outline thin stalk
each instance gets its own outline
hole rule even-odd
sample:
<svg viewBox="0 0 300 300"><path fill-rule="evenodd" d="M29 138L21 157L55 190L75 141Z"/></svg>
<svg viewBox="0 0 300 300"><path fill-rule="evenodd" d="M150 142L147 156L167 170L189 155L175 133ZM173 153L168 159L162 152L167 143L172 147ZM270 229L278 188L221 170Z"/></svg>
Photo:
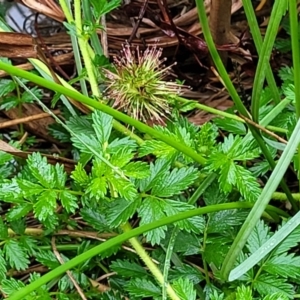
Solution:
<svg viewBox="0 0 300 300"><path fill-rule="evenodd" d="M155 265L150 257L143 247L139 242L135 236L134 238L130 238L129 241L137 253L143 261L160 285L163 286L164 284L164 278L161 272L156 265ZM180 300L176 293L173 289L170 284L166 283L166 291L169 297L174 300ZM122 231L125 232L129 232L133 230L128 222L121 226Z"/></svg>
<svg viewBox="0 0 300 300"><path fill-rule="evenodd" d="M206 105L198 103L197 101L191 100L186 99L182 97L176 97L175 100L188 105L189 104L193 104L195 108L197 108L203 110L212 114L231 119L245 124L246 122L244 119L236 115L210 107ZM273 126L266 126L266 128L275 132L285 133L289 132L287 130L279 127ZM276 107L278 106L279 107L280 105L280 112L286 105L290 103L289 99L286 98L280 102ZM270 122L277 116L274 116L274 110L275 108L267 115L275 117L271 119L271 117L268 122L268 123L265 122L266 125Z"/></svg>
<svg viewBox="0 0 300 300"><path fill-rule="evenodd" d="M91 6L90 1L84 0L86 1L82 1L82 5L84 17L84 19L91 23L95 23L94 22L91 11ZM103 51L100 43L99 38L95 30L91 35L91 43L94 50L96 54L101 55L103 55Z"/></svg>
<svg viewBox="0 0 300 300"><path fill-rule="evenodd" d="M289 0L289 13L290 23L291 37L292 51L294 74L295 99L296 114L298 119L300 118L300 61L299 38L299 34L298 27L299 29L298 16L297 1L295 0ZM298 176L299 184L300 182L300 144L298 147ZM299 185L299 190L300 188L300 184Z"/></svg>
<svg viewBox="0 0 300 300"><path fill-rule="evenodd" d="M255 13L253 8L252 1L250 0L242 0L243 4L243 8L245 12L248 23L254 42L258 54L260 55L263 40L260 31ZM276 104L280 103L281 100L278 88L277 87L273 73L269 63L266 66L266 78L272 94L273 95L273 99Z"/></svg>
<svg viewBox="0 0 300 300"><path fill-rule="evenodd" d="M81 5L81 1L79 0L75 0L74 3L75 18L75 22L77 30L78 41L81 52L86 70L89 80L93 96L100 97L100 91L99 93L98 83L96 78L92 61L90 56L88 43L89 37L90 36L85 36L82 27Z"/></svg>
<svg viewBox="0 0 300 300"><path fill-rule="evenodd" d="M266 33L261 49L259 53L259 58L253 84L251 107L252 117L255 122L259 122L259 112L261 95L261 91L265 80L266 70L269 63L270 58L273 48L279 26L282 16L285 12L286 8L286 0L276 0L273 5L271 14Z"/></svg>
<svg viewBox="0 0 300 300"><path fill-rule="evenodd" d="M209 27L208 23L204 4L202 0L196 0L199 18L200 20L204 36L211 56L220 75L227 90L234 102L239 112L246 117L250 117L249 113L240 98L229 76L219 55L212 38Z"/></svg>

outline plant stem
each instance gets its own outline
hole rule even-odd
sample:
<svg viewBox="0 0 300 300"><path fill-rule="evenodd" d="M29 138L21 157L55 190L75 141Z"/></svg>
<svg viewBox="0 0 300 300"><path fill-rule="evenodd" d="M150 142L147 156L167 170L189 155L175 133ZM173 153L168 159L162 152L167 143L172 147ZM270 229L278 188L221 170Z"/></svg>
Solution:
<svg viewBox="0 0 300 300"><path fill-rule="evenodd" d="M88 46L89 36L85 35L82 29L81 4L80 6L81 2L80 0L75 0L74 2L75 20L77 31L78 41L79 45L82 55L86 70L89 80L93 96L100 97L100 93L99 90L96 76L95 76L93 64L90 55L88 48Z"/></svg>
<svg viewBox="0 0 300 300"><path fill-rule="evenodd" d="M153 262L145 250L139 242L135 236L134 238L130 238L129 241L140 257L144 262L147 267L148 267L150 271L162 287L164 284L164 278L161 272L158 268ZM170 285L171 284L167 284L166 286L166 290L170 298L174 300L180 300L180 299ZM129 232L133 230L128 222L121 226L121 227L124 232Z"/></svg>

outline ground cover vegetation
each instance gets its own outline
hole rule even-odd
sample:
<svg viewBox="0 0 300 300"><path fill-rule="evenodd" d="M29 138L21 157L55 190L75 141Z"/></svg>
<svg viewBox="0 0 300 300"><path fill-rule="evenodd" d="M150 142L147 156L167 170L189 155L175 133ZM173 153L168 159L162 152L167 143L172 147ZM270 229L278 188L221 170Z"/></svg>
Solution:
<svg viewBox="0 0 300 300"><path fill-rule="evenodd" d="M24 33L12 33L3 18L0 23L0 106L3 119L0 124L0 290L3 299L111 299L155 299L270 300L299 298L300 258L299 254L300 224L299 202L300 138L300 64L298 6L297 0L253 1L212 1L211 5L201 0L189 4L148 1L125 4L117 0L61 1L41 1L37 8L29 1L20 1L54 19L62 31L51 36L43 36L37 17L33 23L35 39ZM177 12L182 6L195 13L197 31L188 31L178 20ZM121 11L132 17L133 22L126 40L118 37L111 24L113 20L122 20L124 32L128 24L122 18ZM234 35L233 24L239 24L241 16L247 26ZM64 44L55 48L55 40L66 41L70 44ZM205 102L194 95L205 95ZM154 40L153 32L162 34ZM262 20L259 13L266 9ZM221 33L223 40L217 43Z"/></svg>

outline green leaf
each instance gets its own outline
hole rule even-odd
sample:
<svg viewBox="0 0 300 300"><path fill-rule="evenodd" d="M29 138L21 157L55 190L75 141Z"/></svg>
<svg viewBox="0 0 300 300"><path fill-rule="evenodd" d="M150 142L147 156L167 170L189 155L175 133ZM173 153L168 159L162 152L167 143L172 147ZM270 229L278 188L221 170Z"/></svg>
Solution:
<svg viewBox="0 0 300 300"><path fill-rule="evenodd" d="M108 231L109 227L108 225L108 221L106 220L105 216L96 210L88 207L85 207L80 210L80 213L84 221L97 230L101 232L103 232Z"/></svg>
<svg viewBox="0 0 300 300"><path fill-rule="evenodd" d="M32 175L36 178L41 185L48 188L54 188L56 183L55 178L55 173L52 166L51 165L47 163L47 161L46 157L42 157L40 153L34 153L28 157L27 162Z"/></svg>
<svg viewBox="0 0 300 300"><path fill-rule="evenodd" d="M71 178L76 181L79 185L84 187L88 185L90 181L90 177L87 174L84 168L83 169L83 165L79 162L75 167L75 169L71 174Z"/></svg>
<svg viewBox="0 0 300 300"><path fill-rule="evenodd" d="M292 284L286 283L284 279L278 278L271 275L264 274L260 274L255 280L253 284L253 286L262 296L267 295L269 295L275 293L281 293L290 298L293 298L294 293L293 286Z"/></svg>
<svg viewBox="0 0 300 300"><path fill-rule="evenodd" d="M197 216L195 217L179 221L173 224L177 226L182 230L185 230L189 232L199 233L204 231L205 224L204 220L202 216ZM165 216L172 216L184 211L193 210L195 207L189 204L183 202L166 199L162 202L163 210Z"/></svg>
<svg viewBox="0 0 300 300"><path fill-rule="evenodd" d="M150 174L151 175L146 178L140 180L136 180L135 182L137 187L139 188L141 192L146 192L151 190L151 188L155 186L157 182L161 180L162 175L165 173L169 170L170 166L170 162L164 159L159 159L155 161L155 164L151 163L150 164Z"/></svg>
<svg viewBox="0 0 300 300"><path fill-rule="evenodd" d="M36 260L42 264L43 265L51 269L54 269L61 265L60 264L56 257L52 251L42 251L36 254Z"/></svg>
<svg viewBox="0 0 300 300"><path fill-rule="evenodd" d="M252 293L252 291L250 287L249 286L245 287L244 285L237 287L236 300L253 300Z"/></svg>
<svg viewBox="0 0 300 300"><path fill-rule="evenodd" d="M14 179L12 180L4 180L4 181L0 183L0 194L1 200L5 202L18 203L23 202L22 192L16 180Z"/></svg>
<svg viewBox="0 0 300 300"><path fill-rule="evenodd" d="M148 164L144 162L139 162L139 161L137 162L131 162L126 165L122 168L122 170L127 177L137 178L138 179L142 179L148 177L150 174L150 172Z"/></svg>
<svg viewBox="0 0 300 300"><path fill-rule="evenodd" d="M256 225L255 227L248 238L247 243L246 245L251 254L252 253L253 253L267 241L271 236L270 232L269 231L269 227L265 225L263 221L261 219Z"/></svg>
<svg viewBox="0 0 300 300"><path fill-rule="evenodd" d="M109 1L105 0L91 0L91 2L93 6L93 12L94 16L98 21L101 16L106 14L118 7L120 4L120 0L113 0Z"/></svg>
<svg viewBox="0 0 300 300"><path fill-rule="evenodd" d="M243 123L233 119L227 118L215 118L213 121L218 127L227 132L232 133L238 135L245 135L247 132L246 127Z"/></svg>
<svg viewBox="0 0 300 300"><path fill-rule="evenodd" d="M285 253L278 256L271 257L268 261L264 263L263 268L265 271L271 274L283 277L284 278L288 278L288 277L296 279L299 278L300 270L300 257L294 257L294 254L289 254L289 255Z"/></svg>
<svg viewBox="0 0 300 300"><path fill-rule="evenodd" d="M158 180L156 184L152 189L151 194L161 197L169 197L180 193L185 190L197 179L198 175L198 170L192 167L186 168L184 167L180 169L174 169L170 172L165 172L162 177Z"/></svg>
<svg viewBox="0 0 300 300"><path fill-rule="evenodd" d="M7 239L8 237L8 228L4 223L2 218L0 218L0 239L3 240Z"/></svg>
<svg viewBox="0 0 300 300"><path fill-rule="evenodd" d="M93 125L92 125L96 134L97 138L97 139L102 145L107 144L111 133L112 128L112 124L113 118L109 115L104 113L99 110L95 110L92 114ZM107 2L102 0L98 1L96 3Z"/></svg>
<svg viewBox="0 0 300 300"><path fill-rule="evenodd" d="M76 209L78 206L77 201L78 203L77 197L74 195L69 191L65 190L65 191L60 192L58 196L61 201L62 205L66 210L69 213L74 213Z"/></svg>
<svg viewBox="0 0 300 300"><path fill-rule="evenodd" d="M41 221L45 221L48 217L53 215L55 211L56 207L56 203L57 195L55 191L46 191L42 193L37 197L37 201L34 205L34 212L36 217Z"/></svg>
<svg viewBox="0 0 300 300"><path fill-rule="evenodd" d="M177 235L174 247L174 251L180 253L185 256L197 254L199 254L201 241L199 240L199 236L198 236L194 234L182 231L179 231Z"/></svg>
<svg viewBox="0 0 300 300"><path fill-rule="evenodd" d="M165 159L169 159L167 160L174 158L177 153L178 155L178 151L173 147L161 141L153 140L147 140L140 146L139 153L139 157L142 157L151 154L155 155L158 158Z"/></svg>
<svg viewBox="0 0 300 300"><path fill-rule="evenodd" d="M11 209L9 211L6 215L7 220L9 221L18 220L26 216L27 216L28 213L32 211L33 207L31 203L23 203L15 206Z"/></svg>
<svg viewBox="0 0 300 300"><path fill-rule="evenodd" d="M289 300L289 297L284 294L280 293L274 293L276 294L268 295L267 296L262 299L264 300Z"/></svg>
<svg viewBox="0 0 300 300"><path fill-rule="evenodd" d="M15 82L13 80L9 79L3 79L3 77L0 81L0 97L2 97L15 90L16 86ZM2 110L2 107L1 108Z"/></svg>
<svg viewBox="0 0 300 300"><path fill-rule="evenodd" d="M148 224L164 217L165 215L163 211L164 207L163 202L155 198L149 198L151 197L144 199L139 209L138 210L139 217L141 218L140 225L141 226L145 224ZM158 228L150 231L149 231L144 234L148 242L149 242L153 245L158 244L160 243L161 239L165 237L165 232L168 228L166 226L162 226Z"/></svg>
<svg viewBox="0 0 300 300"><path fill-rule="evenodd" d="M13 294L15 292L20 289L25 287L25 285L22 281L18 280L13 279L15 278L11 278L9 279L5 279L2 281L1 282L1 290L4 294L9 295ZM24 299L25 300L34 300L34 298L29 296Z"/></svg>
<svg viewBox="0 0 300 300"><path fill-rule="evenodd" d="M107 223L108 221L110 227L115 228L116 228L128 221L136 211L139 206L140 206L141 200L140 198L137 198L131 201L126 200L122 198L117 198L108 210L107 213Z"/></svg>
<svg viewBox="0 0 300 300"><path fill-rule="evenodd" d="M140 298L145 299L143 298L153 297L153 298L157 297L161 297L161 289L155 285L150 281L149 280L136 278L137 279L133 279L126 285L126 289L129 293L131 297L136 298Z"/></svg>
<svg viewBox="0 0 300 300"><path fill-rule="evenodd" d="M91 180L86 190L87 195L89 193L91 197L94 197L98 200L104 198L107 192L107 188L108 186L107 181L105 177L101 177L99 178L95 178Z"/></svg>
<svg viewBox="0 0 300 300"><path fill-rule="evenodd" d="M193 283L189 280L186 278L179 278L179 279L173 282L172 285L175 291L181 300L195 300L196 298L196 291L193 287Z"/></svg>
<svg viewBox="0 0 300 300"><path fill-rule="evenodd" d="M174 269L170 269L169 278L170 281L178 280L180 278L185 278L194 284L197 284L201 282L204 278L204 277L201 272L197 269L189 265L185 264L184 264L181 266L175 267Z"/></svg>
<svg viewBox="0 0 300 300"><path fill-rule="evenodd" d="M273 256L278 255L284 253L288 251L292 248L297 246L300 240L300 226L299 226L289 234L272 253ZM281 227L285 224L284 222Z"/></svg>
<svg viewBox="0 0 300 300"><path fill-rule="evenodd" d="M17 184L18 182L19 187L22 191L22 195L26 198L28 198L34 195L37 195L45 191L45 188L38 184L30 182L30 181L23 179L17 179Z"/></svg>
<svg viewBox="0 0 300 300"><path fill-rule="evenodd" d="M145 277L149 276L149 275L145 269L138 264L135 263L128 260L119 260L111 262L110 268L120 276L132 278L137 277L142 278L140 277Z"/></svg>
<svg viewBox="0 0 300 300"><path fill-rule="evenodd" d="M29 267L28 266L30 262L28 259L28 256L25 251L23 247L16 241L12 239L8 239L10 240L7 240L4 246L4 249L5 257L11 267L14 268L19 271L24 270Z"/></svg>
<svg viewBox="0 0 300 300"><path fill-rule="evenodd" d="M233 229L234 226L237 226L243 223L243 222L246 218L249 212L250 211L232 210L223 210L225 211L221 211L214 213L209 214L209 220L207 228L207 233L219 233L228 232Z"/></svg>
<svg viewBox="0 0 300 300"><path fill-rule="evenodd" d="M128 179L122 178L118 175L114 173L107 177L109 184L111 195L115 195L117 193L121 197L129 201L132 201L136 199L138 195L137 190L134 184L130 181Z"/></svg>
<svg viewBox="0 0 300 300"><path fill-rule="evenodd" d="M6 278L7 268L6 269L7 264L3 256L3 252L0 248L0 280L2 285L3 280Z"/></svg>

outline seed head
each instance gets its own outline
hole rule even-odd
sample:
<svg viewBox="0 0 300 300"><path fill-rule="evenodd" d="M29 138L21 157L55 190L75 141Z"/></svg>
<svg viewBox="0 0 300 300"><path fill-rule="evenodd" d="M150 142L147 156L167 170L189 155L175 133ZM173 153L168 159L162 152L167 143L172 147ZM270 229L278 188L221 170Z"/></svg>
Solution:
<svg viewBox="0 0 300 300"><path fill-rule="evenodd" d="M144 52L140 51L138 46L134 50L128 45L123 45L120 56L114 58L115 73L104 69L107 85L106 94L109 99L113 101L113 107L121 110L136 119L144 121L150 120L163 122L162 117L166 117L170 112L170 106L173 94L179 94L188 87L176 83L165 80L172 66L164 67L163 63L166 59L160 59L162 53L162 49L155 46L148 47Z"/></svg>

